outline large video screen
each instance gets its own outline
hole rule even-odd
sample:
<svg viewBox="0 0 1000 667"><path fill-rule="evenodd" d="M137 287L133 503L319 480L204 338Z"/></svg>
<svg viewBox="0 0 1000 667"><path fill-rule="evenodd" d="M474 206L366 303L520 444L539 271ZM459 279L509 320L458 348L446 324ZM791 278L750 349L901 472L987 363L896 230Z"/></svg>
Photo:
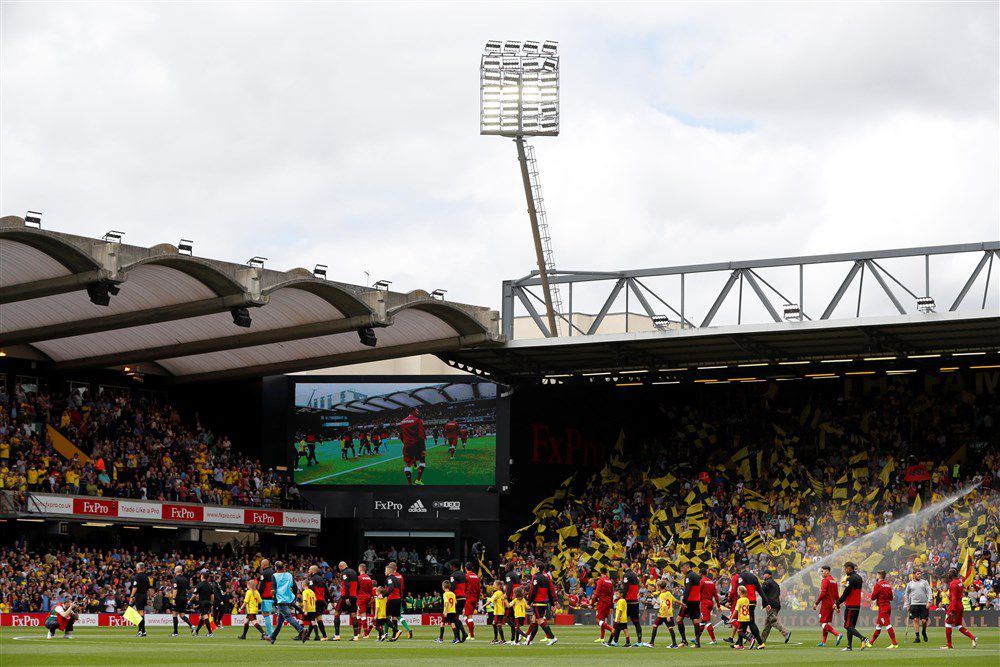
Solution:
<svg viewBox="0 0 1000 667"><path fill-rule="evenodd" d="M475 379L458 379L450 381L420 382L357 382L347 381L323 382L295 381L291 452L295 483L301 485L375 485L488 486L496 483L497 435L496 420L498 392L496 384Z"/></svg>

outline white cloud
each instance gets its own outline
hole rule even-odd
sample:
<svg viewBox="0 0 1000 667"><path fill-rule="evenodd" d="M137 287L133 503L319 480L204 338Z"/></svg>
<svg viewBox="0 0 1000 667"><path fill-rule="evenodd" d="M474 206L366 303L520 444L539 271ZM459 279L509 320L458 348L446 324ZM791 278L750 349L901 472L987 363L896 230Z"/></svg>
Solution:
<svg viewBox="0 0 1000 667"><path fill-rule="evenodd" d="M996 3L674 4L476 4L3 4L2 213L41 209L50 228L92 235L123 228L130 242L147 244L193 237L197 253L239 261L260 253L277 269L328 263L335 279L360 283L366 270L402 289L447 287L450 298L498 306L500 280L525 274L535 265L514 149L509 142L476 134L478 49L490 37L556 38L563 54L563 136L536 142L558 265L603 270L892 246L985 240L998 237L998 66Z"/></svg>

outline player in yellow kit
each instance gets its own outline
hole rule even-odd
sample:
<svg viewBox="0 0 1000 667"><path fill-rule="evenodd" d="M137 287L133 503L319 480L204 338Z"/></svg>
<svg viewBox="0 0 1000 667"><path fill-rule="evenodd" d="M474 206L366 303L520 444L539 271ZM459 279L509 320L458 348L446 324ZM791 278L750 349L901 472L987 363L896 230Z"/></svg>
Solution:
<svg viewBox="0 0 1000 667"><path fill-rule="evenodd" d="M649 644L650 646L654 645L658 627L662 624L666 626L671 635L671 644L668 648L678 648L676 641L676 636L674 630L674 605L679 602L676 597L668 590L668 582L661 578L657 583L657 597L659 604L658 614L653 626L652 633Z"/></svg>
<svg viewBox="0 0 1000 667"><path fill-rule="evenodd" d="M303 630L300 636L301 641L305 642L308 641L312 624L316 618L317 598L315 592L311 589L312 583L308 578L302 580L303 589L301 595L302 620Z"/></svg>
<svg viewBox="0 0 1000 667"><path fill-rule="evenodd" d="M261 626L257 618L262 603L262 599L258 589L258 585L255 578L250 578L247 582L247 590L242 604L239 611L245 611L246 615L243 627L243 634L238 638L245 641L250 624L253 624L256 629L260 632L262 638L266 636L265 630Z"/></svg>
<svg viewBox="0 0 1000 667"><path fill-rule="evenodd" d="M505 644L505 639L503 626L505 621L507 604L506 597L503 591L503 582L498 580L494 582L493 593L489 601L492 608L494 639L490 644Z"/></svg>
<svg viewBox="0 0 1000 667"><path fill-rule="evenodd" d="M378 634L378 641L385 641L387 637L387 625L388 621L387 612L387 600L384 587L378 587L376 590L375 607L375 624Z"/></svg>
<svg viewBox="0 0 1000 667"><path fill-rule="evenodd" d="M619 591L615 597L613 633L604 646L618 646L618 639L622 631L627 629L628 623L628 603L624 596ZM625 646L630 646L630 642L627 637Z"/></svg>
<svg viewBox="0 0 1000 667"><path fill-rule="evenodd" d="M524 596L524 591L523 587L519 587L514 590L514 597L510 605L513 613L514 625L512 639L510 644L518 644L519 638L523 637L523 632L520 628L526 623L528 603ZM526 637L523 638L527 641Z"/></svg>

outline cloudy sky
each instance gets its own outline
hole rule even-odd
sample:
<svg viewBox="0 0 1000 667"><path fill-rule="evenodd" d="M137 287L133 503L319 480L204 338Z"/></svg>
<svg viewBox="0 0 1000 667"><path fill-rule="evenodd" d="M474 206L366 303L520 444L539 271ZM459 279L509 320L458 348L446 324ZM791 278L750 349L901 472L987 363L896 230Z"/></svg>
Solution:
<svg viewBox="0 0 1000 667"><path fill-rule="evenodd" d="M505 139L478 136L478 64L487 38L558 39L562 58L562 135L536 141L558 267L603 270L992 239L999 237L998 3L465 3L2 3L2 212L43 211L46 228L96 236L117 228L138 245L194 238L196 254L240 261L263 254L274 269L328 263L333 278L363 284L366 272L402 290L446 288L453 299L498 307L501 279L522 276L533 267L533 251L513 144Z"/></svg>

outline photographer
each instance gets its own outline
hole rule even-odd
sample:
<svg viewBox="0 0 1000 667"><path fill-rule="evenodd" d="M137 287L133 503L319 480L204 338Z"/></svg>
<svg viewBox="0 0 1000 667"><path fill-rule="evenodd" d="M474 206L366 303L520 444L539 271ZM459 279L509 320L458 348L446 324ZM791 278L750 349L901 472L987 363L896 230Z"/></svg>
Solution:
<svg viewBox="0 0 1000 667"><path fill-rule="evenodd" d="M58 603L51 611L44 624L48 631L47 639L53 639L57 631L64 631L64 639L73 639L72 634L74 622L78 619L78 614L74 610L74 602L70 601L68 604Z"/></svg>

